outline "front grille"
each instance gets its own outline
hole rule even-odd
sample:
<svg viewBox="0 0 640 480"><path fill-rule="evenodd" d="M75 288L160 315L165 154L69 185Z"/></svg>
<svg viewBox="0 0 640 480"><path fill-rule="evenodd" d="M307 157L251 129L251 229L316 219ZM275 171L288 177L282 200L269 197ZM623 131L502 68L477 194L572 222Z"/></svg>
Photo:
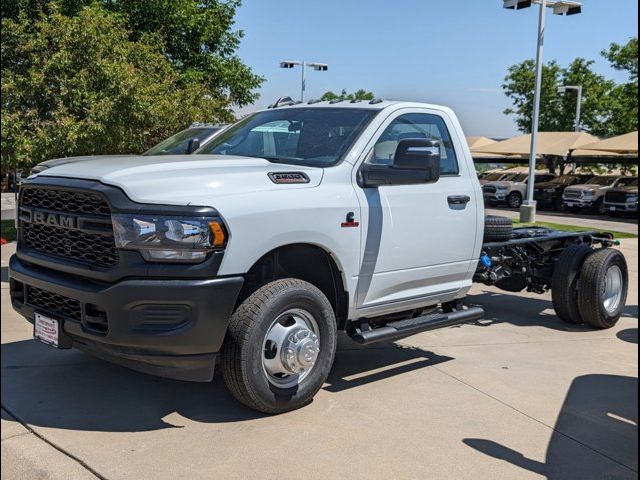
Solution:
<svg viewBox="0 0 640 480"><path fill-rule="evenodd" d="M84 224L101 226L100 231L88 231L77 226L66 226L33 221L33 215L20 215L20 241L27 248L41 253L71 260L92 266L108 268L118 264L119 255L116 247L110 220L110 208L106 200L102 195L90 192L26 186L20 195L20 207L32 211L40 210L50 213L75 216L84 220Z"/></svg>
<svg viewBox="0 0 640 480"><path fill-rule="evenodd" d="M22 193L20 202L22 206L68 213L84 214L102 216L110 216L111 212L109 205L101 195L89 192L69 191L45 188L26 188Z"/></svg>
<svg viewBox="0 0 640 480"><path fill-rule="evenodd" d="M495 194L497 190L497 188L493 186L484 186L483 189L484 193L489 194Z"/></svg>
<svg viewBox="0 0 640 480"><path fill-rule="evenodd" d="M25 303L35 308L57 315L71 318L77 321L81 321L82 314L81 311L81 303L77 300L73 299L47 291L28 285L26 285L26 296Z"/></svg>
<svg viewBox="0 0 640 480"><path fill-rule="evenodd" d="M582 198L582 192L580 191L569 191L565 190L564 195L565 198L570 198L577 199Z"/></svg>
<svg viewBox="0 0 640 480"><path fill-rule="evenodd" d="M605 201L611 203L626 203L628 196L629 196L627 192L621 191L611 191L606 193L605 197Z"/></svg>

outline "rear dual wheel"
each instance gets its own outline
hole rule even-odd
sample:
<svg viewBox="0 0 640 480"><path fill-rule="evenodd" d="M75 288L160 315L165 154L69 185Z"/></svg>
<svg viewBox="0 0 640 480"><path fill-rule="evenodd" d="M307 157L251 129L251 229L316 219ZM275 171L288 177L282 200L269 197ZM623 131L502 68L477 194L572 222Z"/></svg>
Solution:
<svg viewBox="0 0 640 480"><path fill-rule="evenodd" d="M624 310L628 292L628 267L625 259L621 252L613 249L601 249L590 255L585 261L582 268L581 279L578 289L578 300L581 316L585 323L595 328L606 329L615 326Z"/></svg>
<svg viewBox="0 0 640 480"><path fill-rule="evenodd" d="M574 324L584 323L594 328L605 329L615 326L622 314L626 301L628 289L628 269L625 258L620 251L608 248L593 251L588 245L571 245L562 253L555 267L552 282L552 297L554 308L559 318L567 323Z"/></svg>

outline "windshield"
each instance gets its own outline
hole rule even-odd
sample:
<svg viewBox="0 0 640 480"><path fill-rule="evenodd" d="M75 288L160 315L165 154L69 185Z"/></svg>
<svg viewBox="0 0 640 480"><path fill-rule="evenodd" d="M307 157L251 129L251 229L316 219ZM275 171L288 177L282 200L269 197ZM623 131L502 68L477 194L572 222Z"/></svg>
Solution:
<svg viewBox="0 0 640 480"><path fill-rule="evenodd" d="M550 183L565 185L569 185L575 182L577 178L576 176L568 175L564 176L563 176L555 178Z"/></svg>
<svg viewBox="0 0 640 480"><path fill-rule="evenodd" d="M638 186L638 179L636 178L625 178L627 179L623 179L619 180L616 186L621 187Z"/></svg>
<svg viewBox="0 0 640 480"><path fill-rule="evenodd" d="M528 174L517 174L510 178L509 181L516 182L523 182L527 180L528 176Z"/></svg>
<svg viewBox="0 0 640 480"><path fill-rule="evenodd" d="M364 127L377 112L376 110L351 108L305 108L301 107L269 110L257 113L242 120L221 134L195 153L200 154L234 155L239 156L263 158L273 162L309 166L326 167L334 165L340 161Z"/></svg>
<svg viewBox="0 0 640 480"><path fill-rule="evenodd" d="M607 186L611 185L615 182L616 178L617 177L603 176L598 176L593 178L586 183L586 185L594 185Z"/></svg>
<svg viewBox="0 0 640 480"><path fill-rule="evenodd" d="M221 129L222 127L209 126L211 127L206 127L188 128L170 137L147 150L143 155L149 156L153 155L186 154L188 153L188 147L190 139L198 139L201 143L215 132Z"/></svg>
<svg viewBox="0 0 640 480"><path fill-rule="evenodd" d="M483 180L492 181L497 181L501 179L504 175L503 173L491 173L493 174L489 174L482 178Z"/></svg>

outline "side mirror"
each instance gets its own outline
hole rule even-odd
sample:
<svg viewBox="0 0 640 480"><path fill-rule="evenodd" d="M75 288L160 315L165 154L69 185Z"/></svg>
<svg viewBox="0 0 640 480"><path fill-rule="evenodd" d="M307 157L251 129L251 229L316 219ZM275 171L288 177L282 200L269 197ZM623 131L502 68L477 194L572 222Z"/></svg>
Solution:
<svg viewBox="0 0 640 480"><path fill-rule="evenodd" d="M395 152L393 167L403 169L431 169L437 164L439 173L440 158L440 146L438 142L421 139L404 139L399 141L398 145Z"/></svg>
<svg viewBox="0 0 640 480"><path fill-rule="evenodd" d="M434 183L440 179L440 167L441 159L439 142L422 139L404 139L399 141L394 157L393 165L384 165L365 163L360 169L358 181L360 186L364 188L388 185L404 185Z"/></svg>
<svg viewBox="0 0 640 480"><path fill-rule="evenodd" d="M200 148L200 140L197 138L193 138L189 140L187 147L186 154L191 154Z"/></svg>

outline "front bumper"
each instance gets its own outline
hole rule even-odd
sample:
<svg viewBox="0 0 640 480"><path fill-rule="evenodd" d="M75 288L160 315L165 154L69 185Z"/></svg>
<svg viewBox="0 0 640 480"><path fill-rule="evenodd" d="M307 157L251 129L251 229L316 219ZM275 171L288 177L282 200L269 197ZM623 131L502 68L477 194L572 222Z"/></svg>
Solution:
<svg viewBox="0 0 640 480"><path fill-rule="evenodd" d="M547 206L554 206L558 200L558 199L562 200L562 195L555 192L550 192L538 190L534 192L534 198L538 205Z"/></svg>
<svg viewBox="0 0 640 480"><path fill-rule="evenodd" d="M63 342L109 361L143 372L175 379L197 381L209 381L213 376L216 354L220 349L239 293L244 281L242 277L183 280L137 278L108 283L90 281L26 263L13 254L9 268L11 301L14 309L33 324L35 311L56 318L61 322Z"/></svg>
<svg viewBox="0 0 640 480"><path fill-rule="evenodd" d="M502 203L506 201L507 196L507 192L499 192L501 191L494 193L486 193L486 192L483 194L485 202L494 203Z"/></svg>
<svg viewBox="0 0 640 480"><path fill-rule="evenodd" d="M596 203L597 199L593 198L571 198L563 197L563 206L570 208L592 208Z"/></svg>
<svg viewBox="0 0 640 480"><path fill-rule="evenodd" d="M638 213L638 203L615 203L605 202L605 209L611 212L634 213Z"/></svg>

